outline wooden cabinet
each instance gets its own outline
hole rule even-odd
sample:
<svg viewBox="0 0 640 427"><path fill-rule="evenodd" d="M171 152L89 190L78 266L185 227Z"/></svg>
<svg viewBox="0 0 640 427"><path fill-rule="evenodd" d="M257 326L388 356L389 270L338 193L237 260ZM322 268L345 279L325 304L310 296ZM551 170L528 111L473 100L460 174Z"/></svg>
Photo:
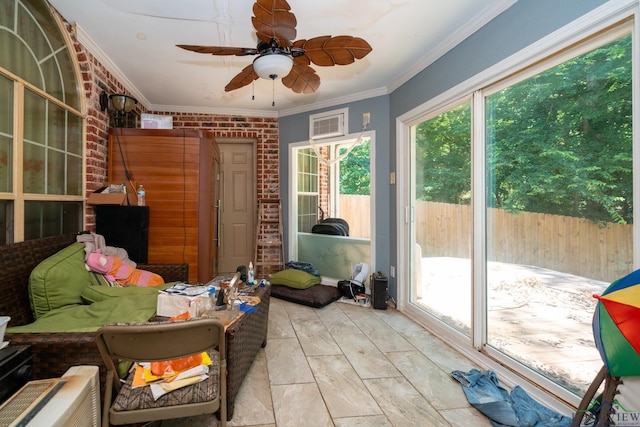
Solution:
<svg viewBox="0 0 640 427"><path fill-rule="evenodd" d="M109 183L131 182L127 187L130 204L134 205L138 202L133 188L143 184L146 191L146 204L149 208L148 263L189 263L189 282L206 283L217 274L217 249L219 194L219 150L212 133L203 131L111 128L109 136L108 175Z"/></svg>

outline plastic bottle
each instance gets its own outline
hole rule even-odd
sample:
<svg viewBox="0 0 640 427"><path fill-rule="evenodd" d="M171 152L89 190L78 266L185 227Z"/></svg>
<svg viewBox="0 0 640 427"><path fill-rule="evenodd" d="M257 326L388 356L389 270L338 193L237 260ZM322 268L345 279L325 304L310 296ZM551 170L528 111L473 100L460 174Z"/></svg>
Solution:
<svg viewBox="0 0 640 427"><path fill-rule="evenodd" d="M145 206L146 204L146 193L144 188L143 185L139 185L137 192L137 205L140 206Z"/></svg>
<svg viewBox="0 0 640 427"><path fill-rule="evenodd" d="M247 284L251 286L252 285L254 284L254 274L253 265L251 261L249 264L248 275Z"/></svg>

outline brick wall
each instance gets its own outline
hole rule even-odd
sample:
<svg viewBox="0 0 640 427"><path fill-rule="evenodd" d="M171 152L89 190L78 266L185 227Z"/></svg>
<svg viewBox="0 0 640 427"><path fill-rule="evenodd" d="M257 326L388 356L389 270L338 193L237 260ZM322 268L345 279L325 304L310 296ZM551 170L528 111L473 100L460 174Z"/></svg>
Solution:
<svg viewBox="0 0 640 427"><path fill-rule="evenodd" d="M155 114L171 115L173 119L173 128L178 129L191 129L212 131L215 137L246 138L254 138L258 141L257 148L257 193L256 198L279 198L279 178L278 169L279 165L278 130L278 122L276 118L240 116L231 116L204 114L199 113L153 112Z"/></svg>
<svg viewBox="0 0 640 427"><path fill-rule="evenodd" d="M82 76L81 84L84 90L86 121L86 189L87 195L107 182L107 170L108 134L110 123L110 117L107 111L101 111L99 99L102 92L131 94L109 71L78 42L73 25L64 23L73 43ZM278 141L279 135L277 118L215 115L209 114L153 111L154 114L173 115L174 128L213 130L214 136L225 137L256 138L258 142L257 153L257 198L279 198L279 177L278 173L279 157ZM85 214L87 230L95 230L95 219L93 207L87 206ZM148 110L138 103L135 110L138 115Z"/></svg>
<svg viewBox="0 0 640 427"><path fill-rule="evenodd" d="M257 192L256 199L279 199L279 174L278 121L274 118L265 118L241 116L232 116L167 112L152 112L156 114L172 115L173 119L173 128L178 129L191 129L212 131L215 137L244 138L254 138L258 141L257 146ZM257 261L272 264L277 263L281 254L276 246L259 247ZM260 231L258 238L267 241L275 240L274 235L279 232L276 224L271 223L263 226ZM269 206L267 216L271 219L277 219L278 212L273 210L273 206ZM269 272L257 266L255 273L259 277L263 277Z"/></svg>

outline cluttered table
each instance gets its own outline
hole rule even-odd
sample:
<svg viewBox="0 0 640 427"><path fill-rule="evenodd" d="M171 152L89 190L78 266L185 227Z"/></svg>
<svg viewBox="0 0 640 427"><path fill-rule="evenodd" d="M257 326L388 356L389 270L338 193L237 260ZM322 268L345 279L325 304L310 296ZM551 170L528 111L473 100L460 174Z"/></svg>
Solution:
<svg viewBox="0 0 640 427"><path fill-rule="evenodd" d="M207 293L200 292L196 295L180 295L158 296L158 313L149 321L163 321L188 311L190 317L205 316L215 316L221 319L225 326L225 339L227 358L227 419L231 420L234 408L235 397L259 349L266 346L271 287L268 282L258 281L254 286L249 286L242 282L238 283L237 289L237 295L232 295L233 309L216 307L214 301L218 303L218 294L214 294L213 299L209 293L210 289L224 289L225 283L233 279L234 274L221 274L205 285L186 285L188 289L195 292L193 286L207 286Z"/></svg>

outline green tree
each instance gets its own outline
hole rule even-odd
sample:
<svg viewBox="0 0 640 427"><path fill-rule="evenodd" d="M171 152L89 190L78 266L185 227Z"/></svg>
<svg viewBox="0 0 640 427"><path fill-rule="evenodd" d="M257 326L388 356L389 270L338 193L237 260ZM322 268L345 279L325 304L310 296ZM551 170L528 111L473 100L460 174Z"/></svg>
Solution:
<svg viewBox="0 0 640 427"><path fill-rule="evenodd" d="M485 103L487 178L490 206L514 212L523 211L587 218L595 222L632 223L632 111L631 36L625 37L572 59L488 96ZM450 203L469 203L471 171L471 109L469 103L447 111L416 126L415 130L417 199Z"/></svg>
<svg viewBox="0 0 640 427"><path fill-rule="evenodd" d="M340 169L339 186L340 194L357 195L370 195L370 143L366 141L355 147L346 158L340 161ZM346 152L346 148L340 148L339 152L340 156Z"/></svg>
<svg viewBox="0 0 640 427"><path fill-rule="evenodd" d="M631 37L627 36L612 43L570 60L488 97L486 106L488 153L491 195L490 200L493 206L513 211L528 211L588 218L596 222L607 221L630 223L632 219L632 184L631 137L632 129L631 76Z"/></svg>
<svg viewBox="0 0 640 427"><path fill-rule="evenodd" d="M470 146L471 142L471 110L468 103L447 111L433 118L422 123L416 127L416 184L420 187L416 189L416 199L421 200L447 203L470 204L471 172Z"/></svg>

